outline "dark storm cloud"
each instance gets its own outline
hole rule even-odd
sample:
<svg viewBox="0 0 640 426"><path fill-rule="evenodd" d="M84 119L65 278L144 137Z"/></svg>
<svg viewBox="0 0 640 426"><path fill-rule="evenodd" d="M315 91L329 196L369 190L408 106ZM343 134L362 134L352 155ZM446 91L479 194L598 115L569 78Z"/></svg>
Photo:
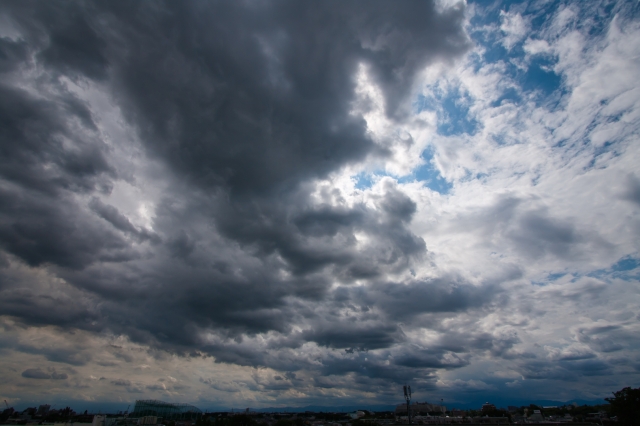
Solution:
<svg viewBox="0 0 640 426"><path fill-rule="evenodd" d="M435 349L437 350L425 350L421 351L417 350L409 351L394 359L394 364L401 366L413 368L428 368L432 369L439 368L459 368L469 364L469 360L456 354L450 354L449 359L443 358L443 351Z"/></svg>
<svg viewBox="0 0 640 426"><path fill-rule="evenodd" d="M91 354L82 350L82 348L37 348L22 344L24 345L18 345L14 348L21 352L43 355L49 361L68 364L76 366L80 366L84 365L91 360L92 356Z"/></svg>
<svg viewBox="0 0 640 426"><path fill-rule="evenodd" d="M128 218L120 213L115 207L104 204L98 198L93 197L88 206L102 218L112 224L116 228L125 233L128 234L141 241L150 240L156 243L160 241L159 237L156 234L145 229L139 230L130 222Z"/></svg>
<svg viewBox="0 0 640 426"><path fill-rule="evenodd" d="M4 179L16 183L26 190L36 191L44 195L52 195L66 189L77 192L108 188L109 182L104 177L113 176L113 169L109 166L104 153L106 146L96 135L91 115L86 106L69 93L60 92L51 101L35 97L24 90L8 87L6 82L0 85L0 146L2 150L2 158L0 162L0 170Z"/></svg>
<svg viewBox="0 0 640 426"><path fill-rule="evenodd" d="M39 58L45 64L57 70L62 74L81 77L87 77L95 79L102 79L106 77L108 69L108 62L105 55L107 44L97 33L90 23L86 19L86 15L95 12L90 5L71 5L66 11L52 5L48 5L41 11L48 14L46 20L42 20L48 30L49 44L39 54Z"/></svg>
<svg viewBox="0 0 640 426"><path fill-rule="evenodd" d="M45 379L62 380L66 380L69 376L65 373L58 373L54 370L50 372L46 372L39 368L33 369L28 369L22 372L22 377L33 379Z"/></svg>
<svg viewBox="0 0 640 426"><path fill-rule="evenodd" d="M569 350L556 353L552 353L549 360L533 359L520 363L520 371L526 379L537 379L578 380L582 377L587 376L604 376L612 374L612 367L607 360L600 359L592 353L580 350Z"/></svg>
<svg viewBox="0 0 640 426"><path fill-rule="evenodd" d="M354 74L359 63L368 63L380 78L388 94L405 93L410 87L410 80L419 67L439 56L451 57L466 49L466 38L460 29L462 10L437 15L432 2L390 4L376 1L363 8L356 2L332 2L314 3L278 1L269 3L238 3L210 2L183 4L123 4L112 11L130 39L127 61L111 62L138 125L144 124L144 139L156 153L163 156L176 168L204 186L224 186L236 197L258 194L293 185L307 178L324 175L348 161L360 159L374 148L366 133L364 122L349 115L353 96Z"/></svg>
<svg viewBox="0 0 640 426"><path fill-rule="evenodd" d="M34 379L50 379L51 375L45 372L38 368L36 369L28 369L22 372L22 377Z"/></svg>
<svg viewBox="0 0 640 426"><path fill-rule="evenodd" d="M86 106L65 90L54 90L49 97L36 97L24 90L8 87L9 78L0 85L0 174L5 183L0 190L0 246L32 265L50 263L69 268L81 268L94 261L115 256L127 256L128 248L123 242L91 223L78 207L71 193L81 194L93 191L108 191L115 172L105 158L106 145L99 139L90 113Z"/></svg>
<svg viewBox="0 0 640 426"><path fill-rule="evenodd" d="M64 380L68 378L68 375L65 373L58 373L54 371L53 373L52 371L51 378L54 380Z"/></svg>
<svg viewBox="0 0 640 426"><path fill-rule="evenodd" d="M391 383L402 383L410 380L415 383L428 384L434 380L435 368L443 367L445 363L434 358L428 362L425 355L421 357L421 362L417 362L411 359L411 355L402 355L398 361L388 353L377 354L369 352L361 352L352 356L334 357L325 360L320 371L322 376L326 376L330 379L317 379L316 382L320 385L326 387L332 386L331 382L344 380L340 377L355 375L353 379L356 383L376 392ZM452 368L465 366L463 362Z"/></svg>
<svg viewBox="0 0 640 426"><path fill-rule="evenodd" d="M259 199L250 204L243 203L224 207L217 217L219 227L225 235L244 244L258 247L263 255L279 254L286 262L291 271L297 275L307 275L327 266L335 267L335 273L347 280L377 277L385 268L400 269L407 266L407 260L424 252L426 248L424 240L410 232L406 226L415 210L415 203L389 183L384 194L378 201L379 211L360 205L350 208L321 206L317 208L304 208L310 202L303 190L287 196L280 195L281 199L276 205L271 199L261 203ZM356 240L354 234L358 231L364 231L380 243L370 249L355 250Z"/></svg>
<svg viewBox="0 0 640 426"><path fill-rule="evenodd" d="M492 356L507 359L534 359L536 355L515 352L512 347L521 342L516 333L498 333L494 335L487 333L479 333L473 329L462 331L447 329L437 338L431 341L425 348L417 344L399 345L394 343L408 340L403 334L394 342L387 343L383 349L371 350L364 348L347 348L341 356L335 355L326 359L320 371L323 375L333 377L328 380L316 379L318 386L329 386L340 377L357 374L360 380L364 380L368 387L375 386L377 392L390 383L400 383L410 380L427 388L433 387L432 379L436 369L456 369L468 366L473 355L485 352ZM351 333L354 338L358 333Z"/></svg>
<svg viewBox="0 0 640 426"><path fill-rule="evenodd" d="M48 263L71 269L81 269L96 261L105 261L134 258L136 254L132 251L126 242L90 219L70 198L64 197L55 198L9 189L0 189L0 237L3 248L31 265L36 266Z"/></svg>
<svg viewBox="0 0 640 426"><path fill-rule="evenodd" d="M173 166L204 185L223 185L238 193L268 191L283 184L294 184L307 177L322 175L348 161L364 157L373 147L365 132L363 122L348 115L353 93L353 73L360 62L369 65L385 92L392 110L409 91L414 74L432 60L454 58L469 46L461 27L463 12L459 7L438 15L433 2L405 3L369 2L365 9L357 2L330 2L316 3L277 1L261 3L193 2L187 3L138 3L114 2L107 4L49 2L44 5L31 2L7 3L5 7L23 31L42 64L63 75L101 80L111 75L124 103L155 153L167 159ZM21 60L17 45L6 48Z"/></svg>
<svg viewBox="0 0 640 426"><path fill-rule="evenodd" d="M386 285L381 283L374 286L371 292L367 292L363 297L374 298L379 305L394 318L412 317L421 313L438 312L453 312L465 310L472 308L479 308L496 297L498 290L442 279L437 279L429 281L416 281L399 285Z"/></svg>
<svg viewBox="0 0 640 426"><path fill-rule="evenodd" d="M321 274L302 275L299 271L295 279L285 279L277 276L279 268L290 268L274 256L274 250L265 250L261 263L243 264L239 258L233 262L216 260L220 254L201 246L196 250L193 242L188 260L185 265L178 259L155 264L153 275L145 276L118 265L109 268L93 266L77 272L64 272L63 276L68 280L100 294L112 302L102 304L102 308L114 317L127 316L128 322L121 324L110 324L112 328L146 342L159 342L188 352L190 347L201 345L200 331L212 327L224 327L232 336L243 332L260 333L272 330L287 334L291 323L303 317L316 321L308 307L294 307L284 299L290 295L316 301L327 295L328 279ZM376 246L360 254L351 247L339 247L340 240L325 242L329 250L341 253L340 257L326 255L336 260L324 262L338 272L351 267L345 260L356 259L361 263L396 266L416 251L424 250L424 242L412 237L420 242L405 253L392 242L397 234L410 235L403 226L383 227L385 235L378 228L381 220L396 222L388 212L382 219L375 211L361 208L358 214L366 218L357 227L381 236L380 240L392 250L385 248L380 252ZM319 324L314 330L306 333L307 338L332 347L347 347L340 343L349 339L348 330L353 334L350 341L357 347L380 347L399 340L396 326L380 322L376 326L362 325L351 328L341 324L327 324L329 330L333 327L341 327L343 331L324 332ZM280 231L297 244L299 256L307 256L305 249L314 254L318 249L307 243L303 234L288 235ZM223 348L205 347L221 359L237 359L233 350L221 355ZM340 233L350 238L355 230L346 227ZM420 310L433 310L433 305L425 304ZM145 297L145 306L139 307L139 297ZM289 260L287 252L281 252L280 257ZM242 276L237 275L237 267L242 267ZM181 230L182 237L192 239ZM403 296L415 299L416 294ZM172 258L176 251L171 246ZM160 318L155 312L164 312Z"/></svg>
<svg viewBox="0 0 640 426"><path fill-rule="evenodd" d="M28 45L24 40L14 41L7 38L0 38L0 73L5 73L13 71L17 68L27 59L28 50Z"/></svg>
<svg viewBox="0 0 640 426"><path fill-rule="evenodd" d="M462 5L439 13L434 1L406 2L305 1L242 2L5 2L0 9L22 34L16 40L0 38L0 71L5 76L0 86L0 246L16 261L40 268L65 285L50 295L42 284L22 276L17 287L2 276L0 311L27 323L123 334L135 341L190 357L213 355L218 362L277 367L289 375L299 368L323 369L336 376L358 371L366 381L389 379L399 367L403 379L417 366L425 383L431 383L433 368L456 368L465 362L443 349L402 355L390 365L377 358L362 371L355 360L333 358L322 368L291 350L311 341L328 352L389 350L407 339L397 322L426 313L444 313L484 306L488 297L470 285L444 282L381 283L387 273L402 273L426 255L426 244L409 226L418 206L390 180L370 204L345 205L338 189L317 190L313 181L354 162L389 154L372 140L362 117L352 114L357 72L363 65L384 93L387 115L402 116L416 74L433 61L452 61L468 48ZM120 179L136 182L116 147L127 141L105 140L99 114L68 89L67 81L106 91L140 139L145 156L163 164L167 185L154 208L153 230L138 226L107 198ZM92 359L87 353L72 354L61 350L41 353L51 361L82 365ZM349 285L359 281L371 283L371 292L332 290L334 283ZM272 337L268 354L251 339L267 332ZM142 391L126 379L111 381L133 393ZM287 388L289 381L263 382L264 389ZM336 310L353 305L358 316L348 319ZM128 352L111 348L113 355L131 363Z"/></svg>
<svg viewBox="0 0 640 426"><path fill-rule="evenodd" d="M63 285L54 277L35 276L28 274L18 266L15 258L10 257L11 261L0 270L0 312L6 315L11 315L21 318L23 322L29 325L44 326L50 325L71 328L77 327L96 331L101 329L100 312L96 309L97 301L85 292L70 286Z"/></svg>
<svg viewBox="0 0 640 426"><path fill-rule="evenodd" d="M358 324L359 320L351 321L346 320L338 324L332 324L325 328L321 323L314 326L313 330L309 330L302 334L305 341L313 341L322 346L341 349L348 348L356 348L359 350L363 350L385 348L404 340L404 334L400 328L396 325L380 323L374 323L370 325L364 325Z"/></svg>
<svg viewBox="0 0 640 426"><path fill-rule="evenodd" d="M611 324L609 325L586 327L582 327L577 330L576 337L578 341L587 345L594 351L606 353L616 352L628 347L633 340L634 333L629 330L621 324Z"/></svg>

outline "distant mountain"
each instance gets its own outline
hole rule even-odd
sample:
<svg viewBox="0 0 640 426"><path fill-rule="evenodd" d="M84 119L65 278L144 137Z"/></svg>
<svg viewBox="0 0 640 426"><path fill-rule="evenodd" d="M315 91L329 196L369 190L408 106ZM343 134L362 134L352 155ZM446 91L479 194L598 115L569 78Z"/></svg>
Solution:
<svg viewBox="0 0 640 426"><path fill-rule="evenodd" d="M254 412L303 412L307 411L320 412L352 412L358 410L381 411L395 411L396 404L386 404L370 405L365 404L361 405L327 406L312 405L300 407L283 407L251 408L250 410ZM509 406L528 406L532 404L539 406L554 406L571 405L575 403L579 405L599 405L608 403L602 399L587 400L579 399L573 399L568 401L548 400L539 400L535 399L527 400L497 400L489 398L489 401L500 408L506 408ZM449 409L453 408L468 409L480 409L486 398L463 403L449 402L444 401L444 405ZM234 409L234 411L242 411L245 409ZM404 402L400 401L397 404Z"/></svg>
<svg viewBox="0 0 640 426"><path fill-rule="evenodd" d="M470 401L460 402L444 401L444 405L449 409L453 408L468 409L480 409L483 403L489 402L500 408L506 408L509 406L528 406L532 404L539 406L556 406L571 405L575 403L579 405L599 405L608 403L603 399L584 400L582 399L574 399L567 401L532 399L511 399L482 396Z"/></svg>
<svg viewBox="0 0 640 426"><path fill-rule="evenodd" d="M330 406L324 406L312 405L300 407L272 407L255 409L251 409L251 411L260 412L303 412L307 411L320 412L344 412L346 413L358 410L381 411L391 411L395 410L395 405L366 405L361 405Z"/></svg>

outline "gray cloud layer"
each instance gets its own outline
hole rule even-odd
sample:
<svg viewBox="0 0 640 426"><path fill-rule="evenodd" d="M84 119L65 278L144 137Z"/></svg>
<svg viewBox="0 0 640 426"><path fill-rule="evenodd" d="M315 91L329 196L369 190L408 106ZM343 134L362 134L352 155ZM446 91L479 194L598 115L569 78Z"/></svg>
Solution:
<svg viewBox="0 0 640 426"><path fill-rule="evenodd" d="M363 120L351 114L358 66L366 65L385 94L388 115L401 114L415 74L430 62L452 59L467 49L460 8L439 13L432 2L400 3L370 2L365 9L355 2L275 2L107 3L4 3L2 12L20 29L21 39L2 38L4 80L2 87L2 177L0 241L7 253L31 266L42 266L90 296L85 311L72 296L67 300L38 294L38 284L4 285L3 312L27 322L123 333L131 339L186 354L196 350L213 355L220 361L251 365L275 364L251 348L235 349L228 339L268 332L279 332L292 348L309 341L330 349L383 349L404 341L396 319L432 311L453 311L470 307L465 294L474 290L444 282L433 285L437 298L401 313L399 304L420 299L428 282L394 290L395 283L380 282L371 292L334 292L329 289L336 281L347 284L360 279L383 280L386 273L403 271L427 252L425 242L406 228L417 206L391 182L374 207L363 205L337 207L331 203L311 203L310 182L355 161L388 154L371 140ZM63 79L107 86L132 128L136 129L147 155L167 164L176 183L156 207L153 231L134 225L123 213L91 194L108 194L117 179L129 179L97 128L95 111L64 87ZM43 70L41 81L34 84L48 96L39 96L15 84L21 72L33 72L35 65ZM431 362L406 357L398 364L433 368L441 365L435 352ZM363 249L356 247L355 233L366 233L374 241ZM340 307L358 312L353 319L340 318ZM212 345L201 336L211 331L222 339ZM354 368L335 364L328 369L342 374ZM50 300L53 308L30 313ZM56 311L62 306L74 305L64 316ZM40 376L36 370L26 370L26 377ZM187 185L192 193L179 192L179 185ZM206 235L195 230L199 225L208 227ZM292 325L302 326L302 332L293 332Z"/></svg>

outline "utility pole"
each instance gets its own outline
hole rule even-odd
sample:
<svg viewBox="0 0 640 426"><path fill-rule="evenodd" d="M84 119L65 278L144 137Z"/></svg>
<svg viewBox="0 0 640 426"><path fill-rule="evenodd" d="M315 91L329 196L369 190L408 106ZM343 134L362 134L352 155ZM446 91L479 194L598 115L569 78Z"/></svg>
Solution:
<svg viewBox="0 0 640 426"><path fill-rule="evenodd" d="M409 424L411 424L410 399L411 401L411 390L410 386L405 385L403 386L405 401L406 399L408 420Z"/></svg>

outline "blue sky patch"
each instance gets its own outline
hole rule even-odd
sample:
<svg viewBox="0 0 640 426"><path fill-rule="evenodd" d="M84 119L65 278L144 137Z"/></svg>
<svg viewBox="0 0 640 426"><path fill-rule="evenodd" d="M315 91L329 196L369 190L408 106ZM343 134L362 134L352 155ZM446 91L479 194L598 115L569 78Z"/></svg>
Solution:
<svg viewBox="0 0 640 426"><path fill-rule="evenodd" d="M531 284L537 286L545 286L567 275L569 273L565 272L560 272L562 273L549 273L546 277L546 279L534 280L531 281Z"/></svg>
<svg viewBox="0 0 640 426"><path fill-rule="evenodd" d="M550 281L555 281L563 277L568 273L564 272L561 272L563 273L554 273L548 274L547 279Z"/></svg>
<svg viewBox="0 0 640 426"><path fill-rule="evenodd" d="M417 181L424 182L426 186L433 190L442 194L448 194L452 188L454 186L443 178L437 169L429 162L418 168L413 172Z"/></svg>
<svg viewBox="0 0 640 426"><path fill-rule="evenodd" d="M590 272L587 276L604 279L607 278L616 278L628 281L640 279L640 272L638 269L640 266L640 260L631 256L626 256L619 260L609 268L600 269Z"/></svg>
<svg viewBox="0 0 640 426"><path fill-rule="evenodd" d="M419 94L414 104L414 109L416 113L420 113L422 111L427 110L431 110L433 111L437 109L438 103L435 98L426 96Z"/></svg>
<svg viewBox="0 0 640 426"><path fill-rule="evenodd" d="M416 168L411 175L398 179L401 183L414 180L425 183L423 184L432 190L441 194L448 194L454 186L445 179L444 179L437 168L433 165L433 153L431 149L428 149L423 152L422 157L426 163Z"/></svg>
<svg viewBox="0 0 640 426"><path fill-rule="evenodd" d="M414 169L411 174L399 177L389 174L382 170L378 170L373 172L361 172L353 176L356 182L355 187L361 190L371 188L379 177L388 176L395 178L400 183L406 183L416 181L424 183L424 186L429 188L434 191L444 195L449 193L454 186L444 178L442 176L437 168L433 164L433 152L429 149L423 152L422 157L425 161L424 164Z"/></svg>
<svg viewBox="0 0 640 426"><path fill-rule="evenodd" d="M460 95L457 90L441 100L441 105L442 109L439 115L438 133L447 136L465 134L473 134L477 131L479 124L477 120L469 114L469 109L470 99L466 96Z"/></svg>
<svg viewBox="0 0 640 426"><path fill-rule="evenodd" d="M361 172L354 176L356 181L355 186L357 189L364 190L372 187L375 182L374 178L376 174L372 173Z"/></svg>
<svg viewBox="0 0 640 426"><path fill-rule="evenodd" d="M468 93L462 93L456 88L448 92L444 92L436 89L433 96L418 95L413 105L416 113L426 110L436 111L438 118L438 125L437 129L438 133L447 136L465 134L473 134L479 129L479 122L470 114L470 110L473 100Z"/></svg>
<svg viewBox="0 0 640 426"><path fill-rule="evenodd" d="M486 49L484 53L482 58L485 64L490 63L496 63L500 61L508 60L508 52L503 45L496 40L492 40L488 42L481 43Z"/></svg>
<svg viewBox="0 0 640 426"><path fill-rule="evenodd" d="M617 272L624 271L630 271L635 269L640 266L640 260L629 256L621 259L615 264L611 268L612 270Z"/></svg>
<svg viewBox="0 0 640 426"><path fill-rule="evenodd" d="M550 57L538 56L533 58L526 72L521 75L519 79L522 89L526 91L537 91L546 98L562 88L562 77L552 70L553 62Z"/></svg>

